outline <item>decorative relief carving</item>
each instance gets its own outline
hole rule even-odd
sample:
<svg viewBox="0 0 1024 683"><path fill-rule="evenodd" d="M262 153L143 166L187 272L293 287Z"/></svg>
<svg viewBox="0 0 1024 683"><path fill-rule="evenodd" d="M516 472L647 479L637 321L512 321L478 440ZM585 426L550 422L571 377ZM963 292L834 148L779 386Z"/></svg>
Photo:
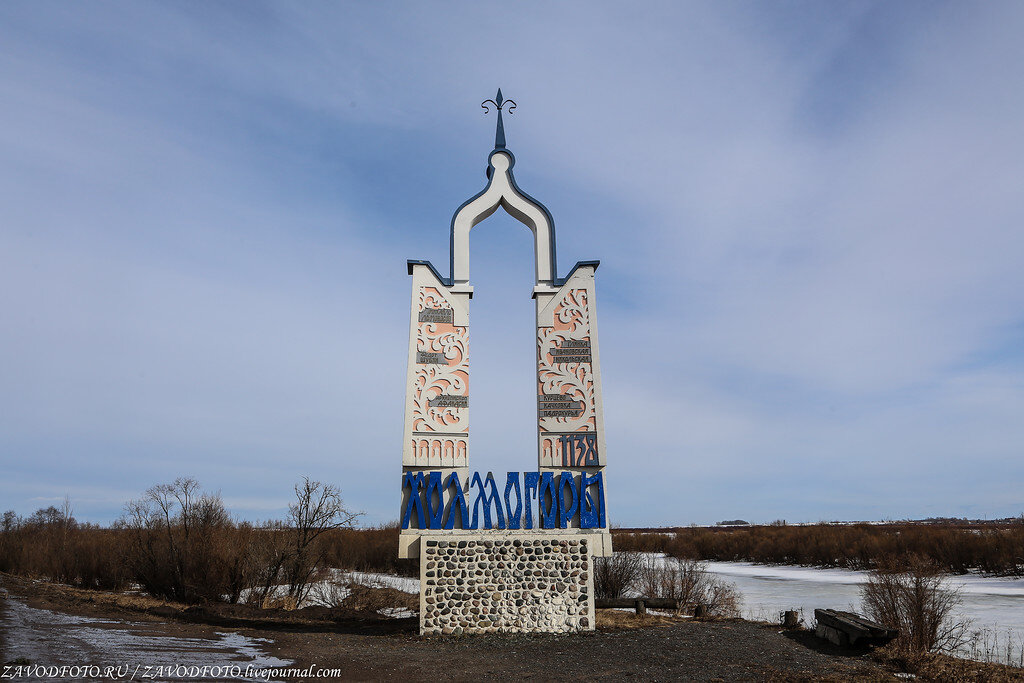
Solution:
<svg viewBox="0 0 1024 683"><path fill-rule="evenodd" d="M419 313L417 317L416 346L417 365L412 396L412 429L414 433L468 434L468 348L468 331L466 326L453 325L452 305L436 287L419 287ZM432 444L428 450L433 458L434 448ZM416 450L418 461L421 450L418 444ZM465 440L462 439L462 452L465 453ZM440 446L442 454L445 446Z"/></svg>
<svg viewBox="0 0 1024 683"><path fill-rule="evenodd" d="M538 372L539 394L542 398L539 420L540 432L559 432L596 431L595 388L590 345L591 324L587 288L575 288L567 290L553 312L553 325L549 327L538 327ZM555 403L556 394L563 396L564 404Z"/></svg>
<svg viewBox="0 0 1024 683"><path fill-rule="evenodd" d="M465 437L447 436L434 436L414 435L411 442L416 465L421 466L464 467L467 463L467 441Z"/></svg>

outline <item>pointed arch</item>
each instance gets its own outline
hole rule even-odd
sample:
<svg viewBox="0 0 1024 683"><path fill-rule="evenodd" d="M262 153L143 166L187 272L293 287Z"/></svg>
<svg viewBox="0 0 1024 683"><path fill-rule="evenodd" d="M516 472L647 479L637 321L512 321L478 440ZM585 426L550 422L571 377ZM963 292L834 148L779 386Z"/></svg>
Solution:
<svg viewBox="0 0 1024 683"><path fill-rule="evenodd" d="M536 285L553 285L556 281L555 230L553 220L546 207L519 189L512 173L515 160L511 153L503 149L493 151L489 157L488 184L483 190L463 204L453 216L451 227L451 281L454 286L467 285L469 281L469 234L471 229L494 213L499 207L530 229L534 236Z"/></svg>

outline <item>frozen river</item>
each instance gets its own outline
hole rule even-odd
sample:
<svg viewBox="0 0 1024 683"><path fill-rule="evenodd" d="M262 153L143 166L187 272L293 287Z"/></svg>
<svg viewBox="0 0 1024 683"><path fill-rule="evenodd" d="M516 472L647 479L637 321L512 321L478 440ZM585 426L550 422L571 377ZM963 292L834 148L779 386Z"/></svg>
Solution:
<svg viewBox="0 0 1024 683"><path fill-rule="evenodd" d="M740 562L708 562L708 570L723 579L736 585L743 597L743 614L746 618L777 620L780 612L787 610L802 610L805 623L812 624L816 607L860 611L860 587L868 578L868 572L837 569L820 569L803 567L759 565ZM1024 578L1001 578L967 575L948 577L948 585L961 589L962 600L961 613L973 621L972 630L987 631L989 639L997 637L1004 647L1008 638L1014 643L1015 659L1020 656L1021 644L1024 640Z"/></svg>

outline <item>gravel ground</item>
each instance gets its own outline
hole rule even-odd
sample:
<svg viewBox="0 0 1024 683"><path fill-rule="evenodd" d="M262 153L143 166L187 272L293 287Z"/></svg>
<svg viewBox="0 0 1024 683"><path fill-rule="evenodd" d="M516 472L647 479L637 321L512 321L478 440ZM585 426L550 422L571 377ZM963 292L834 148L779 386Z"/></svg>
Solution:
<svg viewBox="0 0 1024 683"><path fill-rule="evenodd" d="M882 666L862 656L843 655L809 648L806 637L781 634L779 629L741 621L722 622L687 622L661 626L608 630L569 636L482 636L421 638L414 635L369 636L353 634L308 634L280 633L274 636L273 655L293 659L301 665L343 669L347 678L358 680L508 680L518 678L537 680L616 680L627 678L655 681L683 680L710 681L898 680Z"/></svg>

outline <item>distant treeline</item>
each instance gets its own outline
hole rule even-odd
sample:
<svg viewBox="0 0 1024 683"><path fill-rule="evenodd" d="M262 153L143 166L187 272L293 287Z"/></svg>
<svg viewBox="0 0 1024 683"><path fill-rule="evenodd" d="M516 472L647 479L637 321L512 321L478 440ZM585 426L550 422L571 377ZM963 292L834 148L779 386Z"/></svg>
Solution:
<svg viewBox="0 0 1024 683"><path fill-rule="evenodd" d="M613 529L613 545L617 551L663 552L682 559L734 561L859 569L871 569L912 556L929 559L944 570L952 573L981 572L1002 575L1024 576L1024 519L997 524L922 524L918 523L785 525L781 523L766 526L728 527L686 527L656 530Z"/></svg>
<svg viewBox="0 0 1024 683"><path fill-rule="evenodd" d="M337 569L415 575L417 564L397 559L399 529L397 523L361 530L350 526L357 516L343 509L336 487L307 481L296 487L297 498L286 519L259 524L233 520L218 495L201 492L194 480L183 479L149 489L143 498L127 503L125 515L109 528L76 521L67 502L62 508L50 507L23 518L10 511L0 516L0 571L65 583L83 588L117 590L136 585L155 597L190 603L221 600L262 604L286 587L288 595L298 603L324 570Z"/></svg>

